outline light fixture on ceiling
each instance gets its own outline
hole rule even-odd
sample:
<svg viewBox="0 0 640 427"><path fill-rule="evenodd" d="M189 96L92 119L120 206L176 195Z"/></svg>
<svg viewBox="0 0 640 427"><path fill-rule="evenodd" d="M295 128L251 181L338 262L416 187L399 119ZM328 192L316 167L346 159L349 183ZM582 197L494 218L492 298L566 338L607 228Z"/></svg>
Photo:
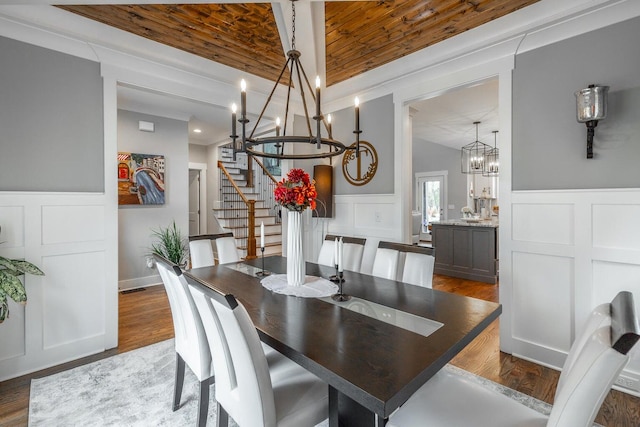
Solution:
<svg viewBox="0 0 640 427"><path fill-rule="evenodd" d="M291 49L287 53L287 59L277 80L250 134L246 133L246 125L249 121L246 114L246 83L242 79L241 88L241 105L240 118L236 120L236 110L235 103L232 109L232 132L231 136L234 153L245 152L256 156L279 159L314 159L331 157L342 154L346 149L355 149L358 155L359 141L359 110L356 97L355 117L356 127L354 131L356 135L355 148L348 148L341 142L332 138L330 118L326 119L322 113L321 109L320 78L316 77L315 95L300 60L301 53L295 47L295 0L291 0L292 4L292 34ZM287 69L289 78L284 118L284 125L281 133L279 124L276 125L276 136L255 137L254 135L273 96ZM304 111L306 126L308 131L307 135L286 135L292 87L295 82L298 86ZM316 144L316 151L302 154L285 153L285 145L290 143L307 144ZM311 118L315 121L316 134L313 135L311 122L307 106L307 99L306 90L315 104L315 115ZM236 135L236 121L241 123L242 135ZM267 144L273 144L275 153L265 149ZM322 136L320 125L324 126L326 137Z"/></svg>
<svg viewBox="0 0 640 427"><path fill-rule="evenodd" d="M486 152L485 155L484 167L482 175L488 177L495 176L499 176L499 150L496 145L498 129L491 132L494 134L494 147Z"/></svg>
<svg viewBox="0 0 640 427"><path fill-rule="evenodd" d="M201 132L203 131L199 128L195 128L194 130L193 128L193 132L197 134L203 133Z"/></svg>
<svg viewBox="0 0 640 427"><path fill-rule="evenodd" d="M465 174L483 174L484 166L486 159L486 154L492 148L478 140L478 126L481 122L477 121L473 123L476 128L476 140L473 142L462 147L461 152L461 172Z"/></svg>
<svg viewBox="0 0 640 427"><path fill-rule="evenodd" d="M586 124L588 130L587 137L587 159L593 158L593 140L595 132L594 130L598 123L598 120L606 118L608 86L589 85L587 88L575 92L576 99L577 117L578 122Z"/></svg>

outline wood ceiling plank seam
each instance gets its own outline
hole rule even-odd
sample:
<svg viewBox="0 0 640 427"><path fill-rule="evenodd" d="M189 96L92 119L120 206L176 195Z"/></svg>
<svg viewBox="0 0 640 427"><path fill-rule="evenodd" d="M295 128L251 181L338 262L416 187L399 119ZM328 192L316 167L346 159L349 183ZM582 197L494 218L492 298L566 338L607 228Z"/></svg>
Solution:
<svg viewBox="0 0 640 427"><path fill-rule="evenodd" d="M194 26L196 23L190 20L181 13L168 13L164 10L146 15L145 18L155 22L162 26L169 21L177 25L167 27L180 33L184 33L185 27L189 27L189 33L193 32L201 35L200 40L211 43L209 39L213 37L226 43L228 48L232 46L237 49L244 52L249 53L251 57L255 57L255 51L271 53L266 57L270 59L277 55L284 57L282 50L278 51L273 49L273 40L263 42L261 38L254 39L247 44L247 40L241 40L235 37L236 33L227 30L228 26L221 23L217 27L215 23L196 22L201 25ZM205 24L212 32L204 32L202 28ZM276 61L270 61L275 65ZM255 43L256 39L260 43ZM243 33L246 31L241 29Z"/></svg>
<svg viewBox="0 0 640 427"><path fill-rule="evenodd" d="M360 31L344 36L338 41L342 45L334 50L327 48L331 54L341 54L349 50L348 46L356 43L367 42L371 40L371 36L378 36L387 39L387 43L390 44L401 38L414 34L419 31L423 31L423 26L427 30L440 24L444 21L449 20L461 13L465 13L469 8L466 4L458 1L454 1L441 5L442 9L429 9L433 11L430 15L419 21L412 22L406 26L402 24L406 22L405 15L398 15L392 20L383 23L382 27L386 31L385 34L389 34L387 28L392 29L403 27L403 34L399 37L392 38L381 35L379 30L373 31ZM412 11L416 11L415 7Z"/></svg>
<svg viewBox="0 0 640 427"><path fill-rule="evenodd" d="M534 3L539 0L381 0L366 2L325 2L325 41L327 86L382 65ZM142 37L275 81L285 58L279 34L272 28L277 28L270 3L227 3L223 4L198 4L98 5L61 8ZM119 9L125 10L125 14L113 12ZM131 27L139 27L133 32Z"/></svg>
<svg viewBox="0 0 640 427"><path fill-rule="evenodd" d="M211 38L221 41L227 47L233 47L246 52L251 52L254 57L257 50L262 53L268 53L267 57L272 65L280 65L282 60L276 61L272 58L286 58L282 49L278 50L279 41L279 36L269 39L261 37L255 37L240 39L234 36L239 32L234 32L228 29L228 25L224 24L222 20L212 19L208 22L202 21L197 22L198 26L191 30L201 35L202 41L207 41ZM173 17L177 22L184 26L195 23L182 15L178 15ZM239 30L244 34L245 30ZM277 42L277 46L273 44Z"/></svg>
<svg viewBox="0 0 640 427"><path fill-rule="evenodd" d="M412 52L417 51L427 46L430 39L429 34L435 30L431 27L426 30L420 25L415 23L408 29L395 26L395 30L389 31L383 34L373 35L369 38L365 38L352 42L348 48L334 49L327 49L327 59L326 57L327 68L334 71L348 67L347 63L351 63L358 62L358 57L364 57L364 56L384 58L382 62L386 63ZM449 19L449 15L439 14L444 19ZM360 53L358 55L353 55L354 50ZM402 46L402 51L397 49Z"/></svg>
<svg viewBox="0 0 640 427"><path fill-rule="evenodd" d="M167 31L167 27L155 22L151 19L145 18L146 27L137 26L138 31L131 30L132 23L129 16L112 14L110 19L111 25L126 31L149 38L149 33L158 34ZM199 56L206 57L210 59L211 55L206 55L200 48L201 44L194 42L192 35L178 29L170 29L172 34L184 36L180 44L167 41L161 43L193 53ZM204 43L208 43L214 47L219 47L230 52L233 57L243 56L247 59L255 59L255 50L243 48L238 52L229 48L221 47L217 45L211 44L207 40L203 40ZM158 42L166 37L153 36L151 39ZM185 41L190 39L190 43ZM150 24L159 24L157 25L148 25ZM242 51L246 52L244 56Z"/></svg>
<svg viewBox="0 0 640 427"><path fill-rule="evenodd" d="M505 0L493 1L493 8L486 11L482 14L475 14L471 20L467 19L463 23L471 22L473 25L465 25L465 29L461 29L451 26L445 28L446 32L434 33L421 34L422 48L420 44L410 45L395 40L392 46L383 46L378 49L380 52L373 50L357 57L350 55L351 60L345 61L327 57L327 68L332 73L327 72L328 85L334 84L392 61L398 58L417 51L470 29L527 6L539 0L520 0L516 6L513 1ZM415 39L414 34L405 34L402 38ZM389 49L394 50L395 56L392 60L388 53ZM486 18L490 15L490 20ZM353 45L351 48L353 53Z"/></svg>
<svg viewBox="0 0 640 427"><path fill-rule="evenodd" d="M363 12L361 11L349 17L350 19L344 19L340 16L338 21L334 24L334 21L327 21L326 33L332 38L335 30L338 34L347 35L354 37L359 34L365 34L378 31L380 27L387 27L401 23L406 15L427 10L432 11L434 8L429 1L426 5L424 1L408 1L406 2L400 2L400 6L394 8L376 9L368 9ZM441 11L453 7L460 6L459 0L449 0L444 4L439 6ZM376 24L371 26L370 22Z"/></svg>
<svg viewBox="0 0 640 427"><path fill-rule="evenodd" d="M380 23L385 21L380 15L372 15L369 10L359 10L345 16L339 16L340 22L335 22L330 20L326 20L325 27L325 46L329 48L335 43L340 41L342 37L353 37L361 32L378 31L384 26Z"/></svg>
<svg viewBox="0 0 640 427"><path fill-rule="evenodd" d="M474 10L479 10L483 14L490 10L495 10L503 7L508 6L506 14L527 6L539 0L502 1L500 0L486 0L483 2L477 2L469 7L463 8L464 4L459 2L449 3L449 5L454 5L458 7L454 9L449 8L445 10L444 9L434 10L434 12L424 16L424 19L414 20L411 16L404 15L396 17L393 25L385 23L383 27L396 28L403 25L397 25L402 22L410 22L411 28L417 31L424 31L424 28L429 28L435 25L440 25L444 19L452 19L457 12L467 15ZM368 32L360 31L356 33L359 40L366 39L367 34L375 34L375 32ZM343 43L347 45L346 50L352 50L351 42L346 42L344 37L341 37ZM414 8L411 13L420 13L427 10L426 8L422 10ZM327 51L332 51L331 47L327 46ZM411 33L411 30L406 30L407 35ZM434 8L429 8L430 11Z"/></svg>
<svg viewBox="0 0 640 427"><path fill-rule="evenodd" d="M271 60L265 55L259 60L256 54L257 48L247 48L246 44L239 43L229 46L213 43L209 40L194 41L194 35L184 29L168 28L165 20L159 19L155 13L153 18L146 16L137 8L107 6L110 10L108 20L104 19L104 6L87 8L83 7L63 7L70 11L131 33L202 57L274 81L280 70L282 63L281 52L274 55L278 57ZM144 22L144 27L133 19L137 18ZM203 46L215 48L215 52L204 48ZM173 38L177 38L181 43L172 42ZM167 40L167 32L174 35Z"/></svg>
<svg viewBox="0 0 640 427"><path fill-rule="evenodd" d="M244 31L248 30L256 33L256 30L270 30L266 33L259 34L260 36L272 41L278 38L277 32L269 29L276 24L270 7L267 11L255 11L238 16L237 14L230 14L227 8L221 8L214 10L210 7L203 7L211 5L184 5L183 8L184 13L196 20L200 23L206 25L212 20L219 21L224 27L236 29ZM274 35L268 36L264 34L272 34Z"/></svg>

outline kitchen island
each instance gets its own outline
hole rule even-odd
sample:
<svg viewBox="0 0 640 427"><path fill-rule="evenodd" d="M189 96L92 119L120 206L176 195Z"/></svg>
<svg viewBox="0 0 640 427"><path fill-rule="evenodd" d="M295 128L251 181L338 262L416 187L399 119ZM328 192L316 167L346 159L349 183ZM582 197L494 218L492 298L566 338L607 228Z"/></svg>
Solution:
<svg viewBox="0 0 640 427"><path fill-rule="evenodd" d="M497 283L498 277L498 223L494 220L472 220L459 219L436 222L432 223L432 240L435 251L435 260L434 273L489 283Z"/></svg>

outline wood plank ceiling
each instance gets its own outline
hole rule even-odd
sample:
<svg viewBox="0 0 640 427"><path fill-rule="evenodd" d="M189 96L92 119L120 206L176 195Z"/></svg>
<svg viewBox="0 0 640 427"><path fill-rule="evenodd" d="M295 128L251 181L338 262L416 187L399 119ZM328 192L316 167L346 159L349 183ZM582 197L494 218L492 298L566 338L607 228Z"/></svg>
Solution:
<svg viewBox="0 0 640 427"><path fill-rule="evenodd" d="M343 81L503 16L537 2L538 0L382 0L378 1L325 2L325 42L327 86ZM229 4L73 5L59 7L103 23L249 73L275 81L281 72L285 57L274 15L270 3Z"/></svg>

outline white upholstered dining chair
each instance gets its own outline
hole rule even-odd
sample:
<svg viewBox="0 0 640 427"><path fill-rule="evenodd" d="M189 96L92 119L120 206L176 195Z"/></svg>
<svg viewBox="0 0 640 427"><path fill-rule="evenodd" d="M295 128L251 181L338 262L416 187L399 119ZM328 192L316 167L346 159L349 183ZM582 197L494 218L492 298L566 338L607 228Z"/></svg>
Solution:
<svg viewBox="0 0 640 427"><path fill-rule="evenodd" d="M333 240L326 238L331 236L327 236L323 242L317 260L317 264L326 266L335 267L335 251L334 247L335 243L335 237Z"/></svg>
<svg viewBox="0 0 640 427"><path fill-rule="evenodd" d="M435 260L434 256L426 253L406 252L405 254L404 265L402 275L402 282L425 287L432 288L434 266Z"/></svg>
<svg viewBox="0 0 640 427"><path fill-rule="evenodd" d="M361 238L342 236L327 234L321 247L317 262L318 264L333 267L335 267L334 247L336 238L339 239L342 237L343 243L343 266L344 270L359 272L361 267L362 260L364 252L364 246L366 242L366 238Z"/></svg>
<svg viewBox="0 0 640 427"><path fill-rule="evenodd" d="M376 277L380 277L392 280L396 280L399 258L399 251L385 246L385 242L380 241L376 251L371 274Z"/></svg>
<svg viewBox="0 0 640 427"><path fill-rule="evenodd" d="M434 426L482 426L501 427L525 426L570 427L591 427L601 405L616 379L629 360L628 352L639 339L638 323L634 308L633 295L629 292L621 292L609 303L599 306L592 312L581 335L575 341L564 364L557 388L551 413L546 416L510 398L468 380L464 377L448 371L441 371L426 383L402 406L390 417L387 427Z"/></svg>
<svg viewBox="0 0 640 427"><path fill-rule="evenodd" d="M343 237L343 266L344 270L360 272L366 239L365 238Z"/></svg>
<svg viewBox="0 0 640 427"><path fill-rule="evenodd" d="M210 239L198 239L192 240L190 236L189 246L191 265L192 268L196 268L209 266L213 266L215 263L214 254L212 245L213 241Z"/></svg>
<svg viewBox="0 0 640 427"><path fill-rule="evenodd" d="M224 264L236 262L241 261L241 255L237 248L234 236L226 236L224 237L220 237L215 240L216 244L217 252L218 264Z"/></svg>
<svg viewBox="0 0 640 427"><path fill-rule="evenodd" d="M185 280L179 267L162 257L154 255L157 267L166 289L171 310L174 327L176 359L176 370L174 388L173 411L179 409L185 374L185 364L194 373L200 383L199 392L199 406L197 420L197 425L202 426L206 425L209 401L209 393L210 385L214 380L214 367L208 341L203 324Z"/></svg>
<svg viewBox="0 0 640 427"><path fill-rule="evenodd" d="M221 350L213 352L213 360L217 374L215 392L217 404L217 427L228 426L228 415L241 427L294 427L315 426L328 417L328 386L314 375L307 371L291 360L283 357L273 359L261 344L256 330L244 306L231 295L222 295L191 283L190 289L207 327L207 334L211 346Z"/></svg>

